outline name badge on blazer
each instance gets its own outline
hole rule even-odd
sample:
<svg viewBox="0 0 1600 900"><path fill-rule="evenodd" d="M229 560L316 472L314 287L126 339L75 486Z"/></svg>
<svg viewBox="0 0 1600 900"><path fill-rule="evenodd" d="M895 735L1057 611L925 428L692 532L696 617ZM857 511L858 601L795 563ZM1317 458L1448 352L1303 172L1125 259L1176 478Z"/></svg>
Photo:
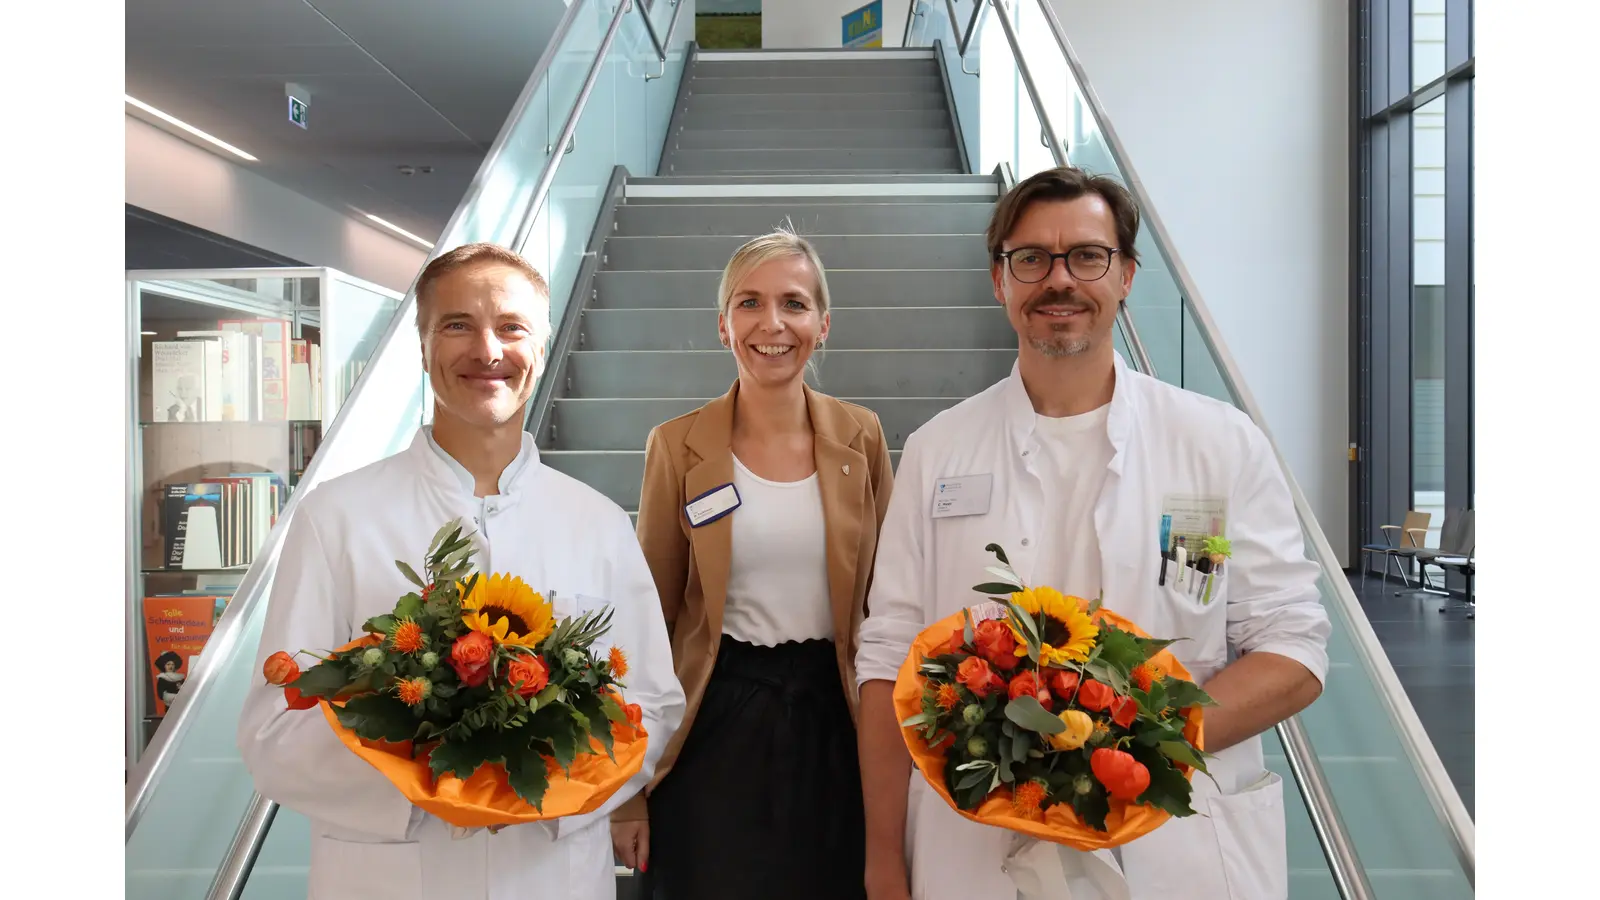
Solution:
<svg viewBox="0 0 1600 900"><path fill-rule="evenodd" d="M691 527L698 528L722 518L739 507L742 501L735 486L729 483L709 491L690 501L684 508Z"/></svg>

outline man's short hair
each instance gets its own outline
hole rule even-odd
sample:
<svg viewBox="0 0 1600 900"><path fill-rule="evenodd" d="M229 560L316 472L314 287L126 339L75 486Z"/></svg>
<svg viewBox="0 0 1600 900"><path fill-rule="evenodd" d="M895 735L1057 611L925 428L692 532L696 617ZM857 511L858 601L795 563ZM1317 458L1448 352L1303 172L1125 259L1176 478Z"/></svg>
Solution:
<svg viewBox="0 0 1600 900"><path fill-rule="evenodd" d="M1139 210L1129 191L1112 177L1105 175L1091 175L1076 167L1058 167L1038 172L1014 186L995 206L986 234L991 263L1004 251L1004 244L1027 209L1037 202L1068 201L1092 194L1100 196L1111 210L1115 224L1118 249L1127 259L1139 262L1135 246L1140 222Z"/></svg>
<svg viewBox="0 0 1600 900"><path fill-rule="evenodd" d="M528 279L535 289L548 303L550 296L548 283L541 273L517 253L496 244L481 242L459 246L437 257L427 264L418 278L415 286L417 325L422 325L429 292L437 281L449 274L471 266L488 263L504 265L514 269Z"/></svg>

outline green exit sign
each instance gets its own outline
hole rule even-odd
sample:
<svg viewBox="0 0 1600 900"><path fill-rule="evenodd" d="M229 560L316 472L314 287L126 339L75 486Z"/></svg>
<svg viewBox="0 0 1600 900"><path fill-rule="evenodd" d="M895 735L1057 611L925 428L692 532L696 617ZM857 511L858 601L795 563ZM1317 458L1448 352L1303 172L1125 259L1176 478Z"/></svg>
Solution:
<svg viewBox="0 0 1600 900"><path fill-rule="evenodd" d="M290 95L289 99L289 121L303 129L308 129L308 104Z"/></svg>

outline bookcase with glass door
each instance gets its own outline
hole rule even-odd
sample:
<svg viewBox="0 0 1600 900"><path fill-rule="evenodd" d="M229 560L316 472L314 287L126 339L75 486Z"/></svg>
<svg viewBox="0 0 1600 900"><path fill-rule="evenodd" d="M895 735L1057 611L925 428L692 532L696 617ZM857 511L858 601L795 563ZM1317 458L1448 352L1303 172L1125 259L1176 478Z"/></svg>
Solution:
<svg viewBox="0 0 1600 900"><path fill-rule="evenodd" d="M313 456L403 300L404 296L329 268L268 268L243 270L137 271L126 273L130 366L129 429L127 765L133 765L159 726Z"/></svg>

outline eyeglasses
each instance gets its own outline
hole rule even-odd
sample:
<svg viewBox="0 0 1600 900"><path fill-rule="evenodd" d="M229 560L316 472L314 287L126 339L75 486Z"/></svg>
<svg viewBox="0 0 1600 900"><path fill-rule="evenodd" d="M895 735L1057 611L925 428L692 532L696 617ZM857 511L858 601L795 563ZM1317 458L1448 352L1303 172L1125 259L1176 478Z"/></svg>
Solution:
<svg viewBox="0 0 1600 900"><path fill-rule="evenodd" d="M1048 277L1057 259L1065 259L1068 272L1079 282L1091 282L1101 279L1107 272L1114 254L1121 252L1116 248L1094 245L1080 245L1062 253L1052 253L1039 247L1023 247L1000 253L995 257L1007 259L1011 273L1021 283L1037 283Z"/></svg>

